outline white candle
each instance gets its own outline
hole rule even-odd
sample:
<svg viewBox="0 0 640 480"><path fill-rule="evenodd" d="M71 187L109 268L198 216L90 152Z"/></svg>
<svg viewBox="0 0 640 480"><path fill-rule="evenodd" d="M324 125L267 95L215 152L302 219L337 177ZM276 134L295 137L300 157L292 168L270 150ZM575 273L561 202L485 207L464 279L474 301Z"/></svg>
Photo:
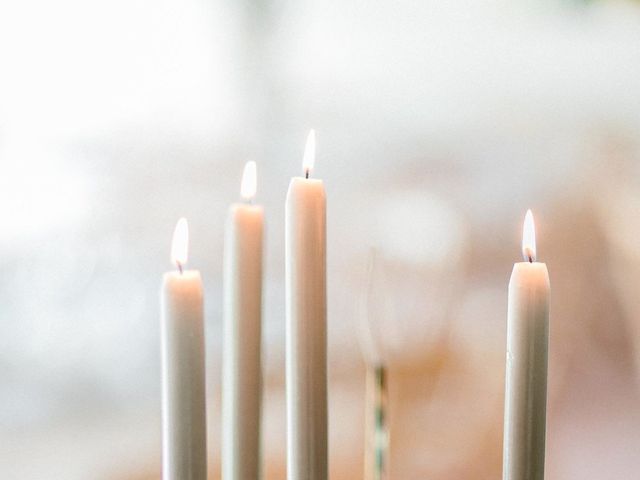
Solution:
<svg viewBox="0 0 640 480"><path fill-rule="evenodd" d="M525 218L523 237L523 254L526 261L515 264L509 285L504 429L503 480L540 480L544 479L548 342L549 314L549 300L550 286L546 264L536 262L535 234L532 214L529 210Z"/></svg>
<svg viewBox="0 0 640 480"><path fill-rule="evenodd" d="M261 317L263 234L263 207L248 204L235 204L230 207L226 228L224 259L224 338L222 424L222 479L227 480L257 480L260 475L260 424L261 402ZM254 197L256 188L256 162L249 162L245 167L241 188L241 195L248 203Z"/></svg>
<svg viewBox="0 0 640 480"><path fill-rule="evenodd" d="M182 270L187 259L188 227L185 219L180 219L174 233L171 257L179 271L164 273L161 295L162 392L163 422L163 480L205 480L207 476L206 439L205 376L203 306L203 292L200 272L193 270Z"/></svg>
<svg viewBox="0 0 640 480"><path fill-rule="evenodd" d="M299 177L291 179L286 202L286 231L285 240L286 270L286 387L287 409L287 467L289 480L326 480L328 475L327 402L326 311L326 206L324 186L320 180L309 179L315 156L315 135L312 130L308 137L303 164L305 178Z"/></svg>

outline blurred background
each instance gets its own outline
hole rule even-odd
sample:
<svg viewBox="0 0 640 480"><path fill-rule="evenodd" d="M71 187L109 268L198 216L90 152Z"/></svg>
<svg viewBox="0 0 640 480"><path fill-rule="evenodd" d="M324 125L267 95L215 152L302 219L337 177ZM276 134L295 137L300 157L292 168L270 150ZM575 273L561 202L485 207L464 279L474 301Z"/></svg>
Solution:
<svg viewBox="0 0 640 480"><path fill-rule="evenodd" d="M0 0L0 475L3 479L140 480L160 477L159 285L162 273L173 268L169 261L170 240L177 217L187 216L191 230L190 267L202 270L206 291L210 475L219 478L222 255L223 225L229 203L238 201L241 171L246 160L258 161L258 202L265 205L268 222L264 314L264 478L285 479L284 330L284 199L290 176L299 175L306 131L316 127L318 151L314 176L324 179L328 194L330 407L331 480L363 478L365 366L361 337L366 330L389 369L390 479L501 479L502 431L507 284L513 262L520 260L521 223L527 207L536 214L539 259L548 263L552 287L547 463L547 479L633 479L640 468L640 70L640 1L554 0L435 1L139 0L88 1Z"/></svg>

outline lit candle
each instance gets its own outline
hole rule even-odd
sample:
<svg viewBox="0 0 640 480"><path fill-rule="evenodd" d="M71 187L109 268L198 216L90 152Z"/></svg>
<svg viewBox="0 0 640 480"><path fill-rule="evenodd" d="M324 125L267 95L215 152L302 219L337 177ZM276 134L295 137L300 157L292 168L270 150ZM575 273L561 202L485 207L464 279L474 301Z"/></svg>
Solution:
<svg viewBox="0 0 640 480"><path fill-rule="evenodd" d="M529 209L525 217L522 246L524 261L514 265L509 285L507 336L503 471L503 480L540 480L544 479L548 343L549 313L549 300L550 286L546 264L536 262L536 249L533 217Z"/></svg>
<svg viewBox="0 0 640 480"><path fill-rule="evenodd" d="M207 476L204 337L202 280L198 271L182 269L187 261L188 237L187 221L183 217L177 223L173 238L171 258L178 271L165 273L161 291L161 317L163 444L163 480L205 480Z"/></svg>
<svg viewBox="0 0 640 480"><path fill-rule="evenodd" d="M327 367L326 344L326 206L325 193L322 181L309 178L314 163L315 151L315 134L312 129L308 137L303 161L304 177L291 178L286 203L285 253L286 259L286 387L287 409L287 467L289 480L327 480L328 471L327 448Z"/></svg>
<svg viewBox="0 0 640 480"><path fill-rule="evenodd" d="M241 195L247 203L231 205L226 226L224 261L224 336L222 425L222 479L227 480L257 480L260 474L261 357L261 315L263 236L263 207L250 204L256 192L256 162L248 162L245 167L241 187Z"/></svg>

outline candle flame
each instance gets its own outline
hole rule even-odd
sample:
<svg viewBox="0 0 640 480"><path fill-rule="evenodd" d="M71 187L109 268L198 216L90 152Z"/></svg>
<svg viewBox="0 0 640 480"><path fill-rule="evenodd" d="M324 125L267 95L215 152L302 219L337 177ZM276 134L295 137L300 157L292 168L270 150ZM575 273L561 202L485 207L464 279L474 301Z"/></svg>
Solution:
<svg viewBox="0 0 640 480"><path fill-rule="evenodd" d="M246 163L244 169L241 184L241 197L248 201L254 198L256 193L257 183L257 167L255 161L250 161Z"/></svg>
<svg viewBox="0 0 640 480"><path fill-rule="evenodd" d="M313 128L309 132L306 143L303 160L303 169L306 177L308 177L313 168L315 161L316 140L315 131Z"/></svg>
<svg viewBox="0 0 640 480"><path fill-rule="evenodd" d="M173 236L171 252L171 261L176 264L181 271L183 266L186 264L188 256L188 224L185 217L179 219L176 225Z"/></svg>
<svg viewBox="0 0 640 480"><path fill-rule="evenodd" d="M526 212L523 228L522 250L525 261L534 262L536 259L536 247L535 228L533 215L530 209Z"/></svg>

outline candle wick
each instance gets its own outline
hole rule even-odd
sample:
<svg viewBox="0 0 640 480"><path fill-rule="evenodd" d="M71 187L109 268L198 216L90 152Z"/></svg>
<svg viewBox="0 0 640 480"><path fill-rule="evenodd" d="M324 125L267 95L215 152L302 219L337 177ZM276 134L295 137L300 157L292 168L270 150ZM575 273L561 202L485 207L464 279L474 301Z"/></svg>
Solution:
<svg viewBox="0 0 640 480"><path fill-rule="evenodd" d="M176 262L179 272L182 276L183 273L183 268L181 263L180 262Z"/></svg>
<svg viewBox="0 0 640 480"><path fill-rule="evenodd" d="M305 179L308 179L309 177L309 170L307 170L309 169L305 170Z"/></svg>
<svg viewBox="0 0 640 480"><path fill-rule="evenodd" d="M533 259L531 255L528 255L529 263L533 263Z"/></svg>

